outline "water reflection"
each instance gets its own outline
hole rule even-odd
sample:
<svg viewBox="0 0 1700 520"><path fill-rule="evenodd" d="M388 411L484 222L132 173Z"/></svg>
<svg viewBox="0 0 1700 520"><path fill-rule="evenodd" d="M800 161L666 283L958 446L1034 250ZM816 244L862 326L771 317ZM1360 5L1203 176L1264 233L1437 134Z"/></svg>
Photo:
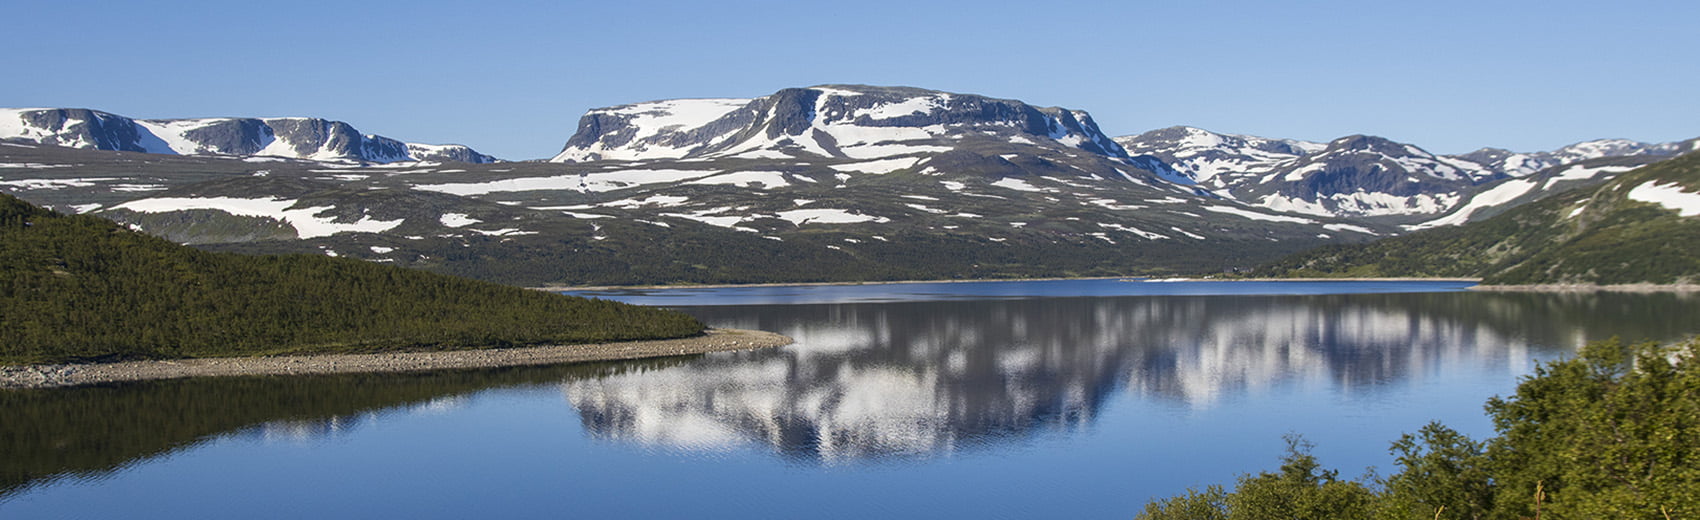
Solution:
<svg viewBox="0 0 1700 520"><path fill-rule="evenodd" d="M1257 394L1279 385L1326 387L1347 396L1371 394L1453 366L1490 367L1512 377L1525 371L1529 359L1559 355L1590 339L1609 337L1675 339L1692 332L1700 301L1682 295L1429 293L1352 295L1069 298L1002 301L685 308L715 326L776 330L798 339L797 345L777 350L711 357L669 370L569 381L561 389L590 432L606 438L693 450L711 450L756 443L789 457L830 463L893 456L926 456L1018 439L1040 431L1076 429L1094 420L1109 397L1123 391L1189 408L1208 407L1224 399Z"/></svg>
<svg viewBox="0 0 1700 520"><path fill-rule="evenodd" d="M389 414L446 413L466 404L468 394L487 388L553 384L568 378L591 378L631 371L653 370L690 362L688 357L634 362L431 373L284 377L205 378L46 390L0 390L0 502L30 487L59 478L99 478L136 460L170 454L225 435L268 441L302 442L344 435Z"/></svg>

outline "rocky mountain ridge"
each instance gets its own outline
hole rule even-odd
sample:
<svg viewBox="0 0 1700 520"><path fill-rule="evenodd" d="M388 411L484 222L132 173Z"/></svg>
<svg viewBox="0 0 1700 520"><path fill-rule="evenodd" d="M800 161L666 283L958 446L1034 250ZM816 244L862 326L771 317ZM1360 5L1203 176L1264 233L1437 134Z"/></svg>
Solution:
<svg viewBox="0 0 1700 520"><path fill-rule="evenodd" d="M471 163L490 163L498 160L461 145L437 145L409 143L378 135L362 134L347 123L314 118L221 118L140 120L96 110L67 108L0 109L0 141L41 144L75 148L180 155L209 155L275 157L310 160L379 163L410 161L451 161Z"/></svg>
<svg viewBox="0 0 1700 520"><path fill-rule="evenodd" d="M1326 143L1217 133L1193 127L1171 127L1115 139L1131 154L1155 157L1188 179L1227 197L1272 210L1309 215L1364 219L1416 229L1466 221L1481 209L1529 199L1531 189L1544 195L1589 179L1603 181L1609 174L1700 149L1700 140L1653 144L1617 139L1603 139L1578 143L1548 152L1520 153L1488 148L1461 155L1436 155L1413 145L1374 136L1352 135ZM1603 167L1575 169L1571 166L1601 163ZM1562 177L1565 182L1540 182L1552 177ZM1517 196L1504 196L1518 190Z"/></svg>

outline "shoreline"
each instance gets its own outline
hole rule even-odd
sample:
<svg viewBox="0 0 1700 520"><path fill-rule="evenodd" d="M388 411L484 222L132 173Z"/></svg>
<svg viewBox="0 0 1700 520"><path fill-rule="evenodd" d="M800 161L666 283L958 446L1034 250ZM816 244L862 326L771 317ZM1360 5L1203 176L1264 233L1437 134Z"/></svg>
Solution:
<svg viewBox="0 0 1700 520"><path fill-rule="evenodd" d="M996 279L975 279L836 282L767 283L751 284L647 285L621 286L554 286L528 287L533 290L553 292L679 289L710 289L756 287L800 287L995 282L1057 281L1068 280L1115 280L1163 282L1182 281L1221 282L1470 282L1479 284L1463 288L1470 291L1497 292L1617 292L1640 293L1671 292L1679 293L1700 292L1700 284L1614 284L1608 285L1574 284L1486 285L1480 285L1482 278L1466 277L1367 277L1345 278L1241 278L1119 276L1111 277Z"/></svg>
<svg viewBox="0 0 1700 520"><path fill-rule="evenodd" d="M529 289L548 292L585 291L649 290L662 289L709 289L755 287L799 287L877 285L928 284L998 282L1067 281L1102 280L1157 281L1193 281L1216 282L1253 281L1259 282L1280 281L1303 282L1326 281L1423 281L1446 282L1479 282L1481 278L1431 278L1409 277L1343 278L1219 278L1176 276L1110 276L1106 277L1060 277L1038 278L918 280L883 281L819 282L737 284L642 285L622 286L549 286L527 287Z"/></svg>
<svg viewBox="0 0 1700 520"><path fill-rule="evenodd" d="M1694 284L1620 284L1604 285L1582 284L1535 284L1531 285L1480 285L1469 287L1468 290L1490 292L1551 292L1556 293L1579 292L1615 292L1638 293L1673 292L1679 293L1700 292L1700 285Z"/></svg>
<svg viewBox="0 0 1700 520"><path fill-rule="evenodd" d="M709 289L755 287L799 287L877 285L930 284L958 283L1000 282L1056 281L1071 280L1111 280L1137 278L1128 276L1112 276L1108 277L1084 277L1080 278L1060 277L1038 278L917 280L861 281L829 282L786 282L739 284L693 284L671 285L639 285L621 286L617 285L587 286L567 286L557 285L526 287L529 289L550 292L579 291L649 290L658 289Z"/></svg>
<svg viewBox="0 0 1700 520"><path fill-rule="evenodd" d="M710 329L703 335L677 339L512 348L366 354L335 354L240 358L200 358L88 364L27 365L0 367L0 389L43 389L108 383L200 377L271 375L311 375L365 373L389 373L524 366L625 360L781 347L793 343L792 338L771 332L734 329Z"/></svg>

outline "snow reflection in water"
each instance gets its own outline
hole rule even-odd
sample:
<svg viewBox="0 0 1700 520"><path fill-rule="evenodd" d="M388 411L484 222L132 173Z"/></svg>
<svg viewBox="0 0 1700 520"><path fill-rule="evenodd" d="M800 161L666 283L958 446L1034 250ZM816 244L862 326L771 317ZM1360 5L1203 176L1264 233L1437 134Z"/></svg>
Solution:
<svg viewBox="0 0 1700 520"><path fill-rule="evenodd" d="M769 446L785 456L828 463L879 457L924 457L1023 437L1039 431L1076 429L1091 423L1109 398L1119 392L1196 409L1285 385L1331 389L1350 398L1368 396L1389 385L1407 385L1451 366L1491 367L1512 377L1527 371L1530 358L1557 356L1587 339L1616 335L1624 322L1600 296L1440 293L1300 296L1191 296L1035 299L999 301L684 308L717 326L772 330L795 337L797 344L777 350L712 356L684 366L562 383L562 390L592 434L646 445L691 450L722 450L752 443ZM1683 334L1682 328L1648 329L1643 318L1638 334Z"/></svg>

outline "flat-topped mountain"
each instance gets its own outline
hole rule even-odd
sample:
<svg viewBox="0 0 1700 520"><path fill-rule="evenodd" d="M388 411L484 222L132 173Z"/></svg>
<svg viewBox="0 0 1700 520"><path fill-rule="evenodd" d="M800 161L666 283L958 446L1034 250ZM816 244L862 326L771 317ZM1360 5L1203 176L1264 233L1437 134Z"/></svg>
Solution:
<svg viewBox="0 0 1700 520"><path fill-rule="evenodd" d="M832 85L786 89L756 99L687 99L649 102L590 110L580 121L578 130L553 162L680 158L872 158L952 149L951 140L994 138L1020 144L1054 143L1109 157L1126 158L1122 148L1100 130L1085 111L1032 106L1016 101L903 87L876 87L857 85Z"/></svg>

